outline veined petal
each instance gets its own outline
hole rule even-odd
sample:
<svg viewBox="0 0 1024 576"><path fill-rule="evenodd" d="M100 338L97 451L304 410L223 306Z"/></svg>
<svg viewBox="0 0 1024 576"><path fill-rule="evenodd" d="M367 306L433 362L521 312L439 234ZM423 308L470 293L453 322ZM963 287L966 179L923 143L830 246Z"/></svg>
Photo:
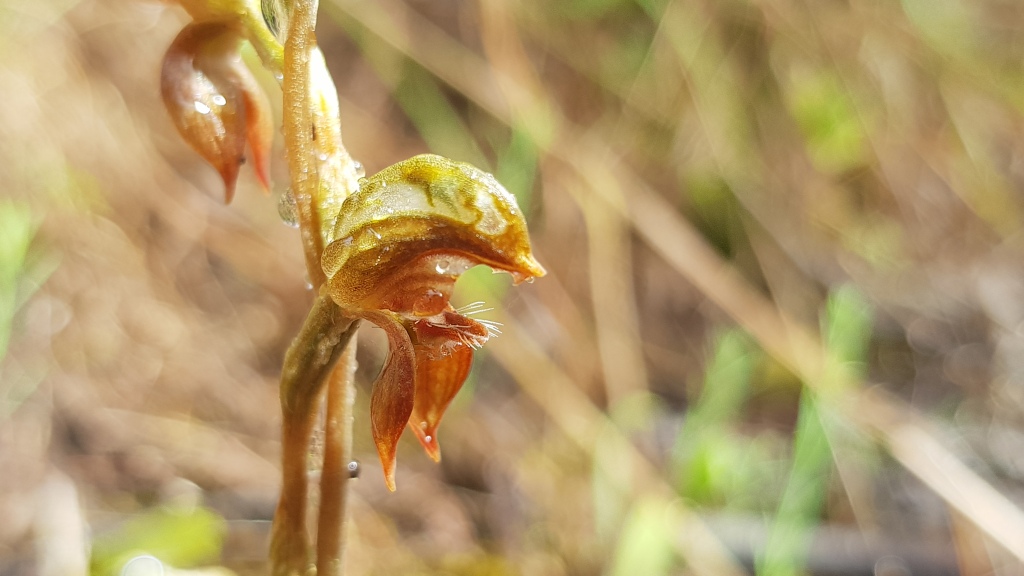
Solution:
<svg viewBox="0 0 1024 576"><path fill-rule="evenodd" d="M434 155L420 155L394 165L361 182L360 190L345 200L334 231L334 240L325 251L322 262L335 301L344 308L355 310L385 309L412 316L432 316L446 309L455 278L469 268L480 263L511 274L517 284L546 273L532 256L525 222L513 196L490 175L472 166Z"/></svg>
<svg viewBox="0 0 1024 576"><path fill-rule="evenodd" d="M370 407L372 433L382 465L387 486L392 491L396 490L395 479L396 451L398 442L413 410L414 400L415 352L408 333L398 317L392 314L381 312L371 312L362 315L385 330L389 343L389 355L372 389Z"/></svg>
<svg viewBox="0 0 1024 576"><path fill-rule="evenodd" d="M415 398L409 425L430 457L436 461L440 461L440 451L437 436L437 429L447 407L461 388L470 370L473 351L488 340L489 332L483 324L449 309L436 317L418 320L412 324L412 332L415 340L416 364Z"/></svg>
<svg viewBox="0 0 1024 576"><path fill-rule="evenodd" d="M164 102L174 124L189 145L219 172L224 182L226 201L231 202L240 166L244 161L244 150L247 142L252 146L258 176L265 188L269 186L268 164L273 132L269 103L251 73L241 60L239 50L242 38L238 31L223 22L204 22L187 25L171 44L164 59L161 77L161 91Z"/></svg>

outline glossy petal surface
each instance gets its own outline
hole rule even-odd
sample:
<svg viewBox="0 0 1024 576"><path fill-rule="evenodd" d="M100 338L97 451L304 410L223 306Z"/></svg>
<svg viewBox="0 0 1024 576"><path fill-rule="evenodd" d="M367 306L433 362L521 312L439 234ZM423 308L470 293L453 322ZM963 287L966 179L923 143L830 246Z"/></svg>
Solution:
<svg viewBox="0 0 1024 576"><path fill-rule="evenodd" d="M247 142L252 147L258 177L265 188L269 186L269 156L273 133L269 103L250 72L241 61L239 53L241 38L235 30L219 22L190 23L175 39L165 56L161 76L161 89L163 100L174 124L188 144L219 172L224 182L226 202L231 202Z"/></svg>
<svg viewBox="0 0 1024 576"><path fill-rule="evenodd" d="M324 271L330 279L332 296L345 309L384 309L421 316L437 314L446 306L455 278L471 266L481 264L510 273L517 283L545 273L532 256L525 222L513 196L490 175L471 166L433 155L420 155L392 166L361 182L361 188L343 203L334 233L335 240L328 246L323 258Z"/></svg>

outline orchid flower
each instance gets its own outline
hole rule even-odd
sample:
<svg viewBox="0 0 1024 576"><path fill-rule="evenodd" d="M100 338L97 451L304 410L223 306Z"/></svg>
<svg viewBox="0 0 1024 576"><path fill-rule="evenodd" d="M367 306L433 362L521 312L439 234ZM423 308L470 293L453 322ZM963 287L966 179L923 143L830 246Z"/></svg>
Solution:
<svg viewBox="0 0 1024 576"><path fill-rule="evenodd" d="M546 274L532 255L526 225L514 197L490 175L472 166L433 155L422 155L400 162L361 182L359 191L348 197L342 206L331 241L324 251L322 262L331 297L347 314L373 322L388 334L389 354L370 394L372 432L389 489L395 490L396 445L406 426L410 427L431 458L441 459L436 430L445 411L467 377L474 352L497 330L495 323L470 317L479 310L453 308L450 300L455 281L466 270L480 264L511 274L516 284Z"/></svg>
<svg viewBox="0 0 1024 576"><path fill-rule="evenodd" d="M265 190L269 189L269 163L273 132L270 105L251 72L241 60L240 49L243 37L236 28L223 22L194 22L185 27L171 45L164 59L161 77L161 92L166 107L176 127L187 142L220 173L225 185L226 202L230 202L233 196L240 166L244 161L244 150L247 143L252 150L257 177Z"/></svg>

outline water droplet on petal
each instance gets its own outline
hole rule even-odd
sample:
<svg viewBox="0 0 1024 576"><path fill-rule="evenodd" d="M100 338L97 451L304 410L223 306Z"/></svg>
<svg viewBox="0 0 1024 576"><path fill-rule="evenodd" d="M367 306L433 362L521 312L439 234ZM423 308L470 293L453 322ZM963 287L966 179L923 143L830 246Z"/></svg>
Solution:
<svg viewBox="0 0 1024 576"><path fill-rule="evenodd" d="M325 162L327 161L329 157L327 153L320 153L318 157L321 162Z"/></svg>
<svg viewBox="0 0 1024 576"><path fill-rule="evenodd" d="M225 106L227 102L225 97L220 94L213 94L212 99L213 103L219 106Z"/></svg>
<svg viewBox="0 0 1024 576"><path fill-rule="evenodd" d="M305 288L308 290L312 290L314 287L312 282L308 274L308 273L304 276L304 280Z"/></svg>
<svg viewBox="0 0 1024 576"><path fill-rule="evenodd" d="M283 223L292 228L297 228L299 224L296 201L293 194L290 189L281 194L278 204L278 213Z"/></svg>
<svg viewBox="0 0 1024 576"><path fill-rule="evenodd" d="M448 273L448 271L450 264L448 260L443 259L438 261L435 266L435 269L438 274L444 274Z"/></svg>
<svg viewBox="0 0 1024 576"><path fill-rule="evenodd" d="M196 111L202 114L209 114L211 111L210 107L204 103L200 101L194 101L194 106Z"/></svg>
<svg viewBox="0 0 1024 576"><path fill-rule="evenodd" d="M353 168L357 178L362 179L365 177L365 171L364 167L362 163L358 161L353 161Z"/></svg>

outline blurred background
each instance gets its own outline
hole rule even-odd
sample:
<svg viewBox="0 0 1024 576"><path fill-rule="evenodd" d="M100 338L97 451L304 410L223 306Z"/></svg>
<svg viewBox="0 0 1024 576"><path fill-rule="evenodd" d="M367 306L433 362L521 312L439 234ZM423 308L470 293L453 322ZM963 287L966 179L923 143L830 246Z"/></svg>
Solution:
<svg viewBox="0 0 1024 576"><path fill-rule="evenodd" d="M1024 91L1024 4L1011 0L561 0L321 0L318 35L339 90L345 143L369 173L421 152L435 152L491 170L521 201L546 278L511 290L509 277L476 268L459 281L455 305L485 300L506 333L486 345L441 428L444 460L435 466L407 434L400 447L397 493L387 493L369 434L368 390L385 354L385 338L366 326L359 345L356 453L362 472L353 492L347 563L350 575L1024 575ZM245 168L234 203L225 207L219 177L178 136L161 105L158 73L163 52L188 19L178 6L138 0L5 0L0 6L0 525L0 575L262 574L279 475L277 378L283 354L310 306L298 234L278 213L288 177L278 141L269 198ZM250 52L251 62L280 113L280 91Z"/></svg>

